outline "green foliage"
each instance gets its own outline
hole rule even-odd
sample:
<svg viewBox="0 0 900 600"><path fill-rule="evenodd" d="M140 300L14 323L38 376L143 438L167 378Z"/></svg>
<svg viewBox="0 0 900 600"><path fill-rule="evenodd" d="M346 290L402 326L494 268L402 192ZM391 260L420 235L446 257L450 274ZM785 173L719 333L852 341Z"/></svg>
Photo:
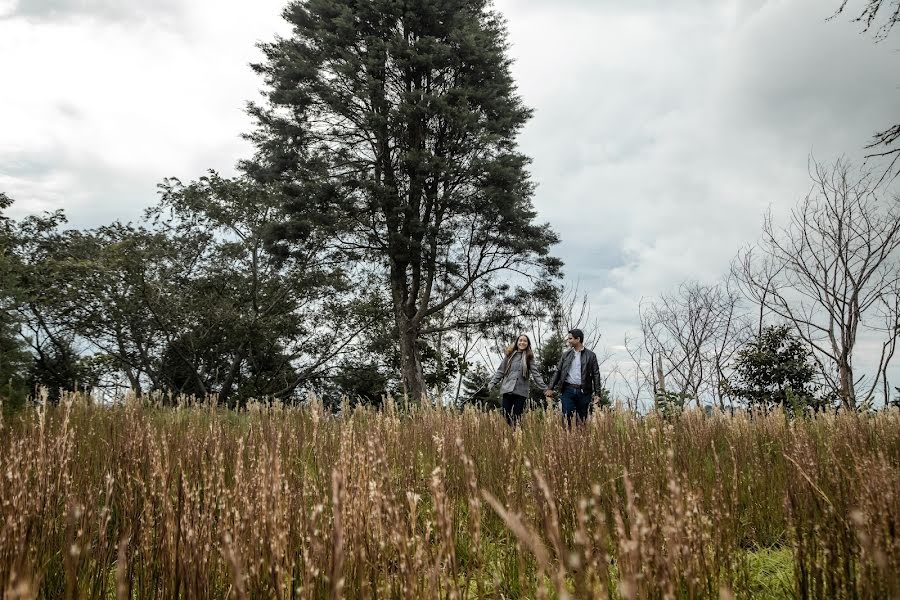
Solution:
<svg viewBox="0 0 900 600"><path fill-rule="evenodd" d="M320 380L316 387L338 396L345 395L366 404L379 406L384 395L402 396L403 390L399 376L401 357L397 343L398 331L396 324L390 316L390 309L383 300L373 294L368 297L365 312L369 319L367 328L358 335L353 345L340 357L335 375ZM434 335L419 339L416 346L420 357L424 381L429 391L446 389L449 384L455 380L464 362L454 347L440 348Z"/></svg>
<svg viewBox="0 0 900 600"><path fill-rule="evenodd" d="M27 393L24 375L30 358L24 347L23 341L19 334L20 325L12 310L18 293L15 278L15 261L14 246L16 242L13 224L3 212L12 205L12 200L0 191L0 398L6 406L21 405Z"/></svg>
<svg viewBox="0 0 900 600"><path fill-rule="evenodd" d="M319 237L310 233L287 253L271 243L271 231L285 224L281 208L285 199L275 190L244 179L225 179L212 172L187 186L172 178L161 185L161 202L146 215L157 231L168 239L191 240L196 252L187 252L175 262L182 291L176 299L166 294L161 280L154 296L165 343L161 356L161 381L176 392L196 394L217 393L222 400L238 405L249 397L275 396L286 399L315 376L317 370L345 346L353 329L363 326L354 306L358 299L347 282L348 268L329 257Z"/></svg>
<svg viewBox="0 0 900 600"><path fill-rule="evenodd" d="M536 350L536 354L541 366L541 374L548 383L552 377L566 348L565 335L559 332L554 332L540 344Z"/></svg>
<svg viewBox="0 0 900 600"><path fill-rule="evenodd" d="M599 407L611 407L612 405L611 393L609 389L605 387L601 387L599 398Z"/></svg>
<svg viewBox="0 0 900 600"><path fill-rule="evenodd" d="M22 381L22 394L45 388L49 401L56 401L62 392L92 389L112 367L104 354L84 355L74 325L78 319L72 308L88 301L80 294L81 284L93 281L94 274L87 266L92 239L89 233L61 229L67 220L61 211L25 217L17 223L5 222L5 304L4 317L8 330L17 330L27 342L30 352L27 361L19 360L17 380Z"/></svg>
<svg viewBox="0 0 900 600"><path fill-rule="evenodd" d="M561 357L566 347L565 342L564 335L558 332L554 332L541 343L537 340L533 342L538 346L535 349L535 354L540 366L540 373L545 382L549 385ZM544 394L544 390L535 389L533 386L530 392L530 399L535 406L547 406L547 400Z"/></svg>
<svg viewBox="0 0 900 600"><path fill-rule="evenodd" d="M655 396L655 405L656 409L664 418L669 419L673 418L682 413L690 402L695 398L686 392L681 392L667 391L663 392L658 390Z"/></svg>
<svg viewBox="0 0 900 600"><path fill-rule="evenodd" d="M787 325L767 326L758 337L747 344L738 352L734 366L734 374L725 384L724 392L745 401L749 407L769 408L779 405L796 415L809 408L817 410L825 407L825 401L816 398L813 387L816 370L811 362L811 355L800 340L793 335Z"/></svg>
<svg viewBox="0 0 900 600"><path fill-rule="evenodd" d="M388 395L395 395L396 391L391 388L391 381L376 364L342 364L336 375L331 378L331 383L336 387L336 392L333 396L338 397L345 395L353 401L372 406L381 406L384 397Z"/></svg>
<svg viewBox="0 0 900 600"><path fill-rule="evenodd" d="M7 406L20 406L24 401L28 393L28 387L26 381L26 373L28 369L31 357L25 350L17 332L17 324L1 323L0 328L0 400Z"/></svg>
<svg viewBox="0 0 900 600"><path fill-rule="evenodd" d="M0 335L22 327L35 358L29 381L54 389L101 383L117 386L122 379L139 394L149 391L197 395L217 394L222 402L237 406L250 397L296 398L340 354L356 333L365 328L371 316L361 309L361 294L348 284L351 268L329 256L319 238L312 234L285 254L267 241L271 230L284 222L280 207L285 199L269 189L245 179L224 179L213 173L187 185L173 179L162 183L160 202L148 210L141 225L115 223L82 232L66 228L63 212L31 216L14 223L3 220L4 240L1 296L5 305ZM12 365L11 343L0 338L0 376L6 377L5 365Z"/></svg>
<svg viewBox="0 0 900 600"><path fill-rule="evenodd" d="M35 356L27 371L28 390L37 390L44 388L49 401L58 402L62 393L86 390L90 392L94 386L98 384L104 371L105 361L99 358L80 356L71 340L63 339L53 339L38 348Z"/></svg>

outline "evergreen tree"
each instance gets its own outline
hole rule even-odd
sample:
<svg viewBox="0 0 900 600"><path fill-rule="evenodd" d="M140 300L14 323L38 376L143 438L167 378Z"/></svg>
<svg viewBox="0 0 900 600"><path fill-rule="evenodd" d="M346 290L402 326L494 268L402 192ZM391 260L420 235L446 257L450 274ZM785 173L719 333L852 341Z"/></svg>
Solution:
<svg viewBox="0 0 900 600"><path fill-rule="evenodd" d="M751 407L761 407L782 406L790 410L808 406L817 409L823 407L822 402L816 399L813 388L816 370L811 361L810 353L799 339L793 335L787 325L767 326L758 336L738 352L734 367L734 374L725 385L727 393L742 399Z"/></svg>
<svg viewBox="0 0 900 600"><path fill-rule="evenodd" d="M487 387L487 383L491 376L491 374L485 366L480 363L463 375L462 392L460 396L460 402L461 406L470 405L477 405L495 409L501 407L499 388L488 391Z"/></svg>
<svg viewBox="0 0 900 600"><path fill-rule="evenodd" d="M416 401L427 389L422 364L423 337L444 330L472 327L496 317L498 275L514 273L530 278L557 276L561 263L547 253L557 238L547 225L536 224L526 157L516 150L516 136L531 114L518 97L511 75L504 22L485 0L423 0L412 3L392 0L307 0L292 2L283 14L294 30L291 37L262 45L267 60L254 68L265 77L267 103L249 108L258 125L250 137L259 149L253 161L244 164L245 171L264 183L278 183L289 198L284 207L293 219L274 233L287 246L323 230L348 261L369 266L387 292L398 341L403 388ZM480 304L482 312L454 320L447 317L468 292L493 298Z"/></svg>
<svg viewBox="0 0 900 600"><path fill-rule="evenodd" d="M539 341L534 342L539 345L535 349L535 354L540 366L540 375L549 386L557 366L562 355L566 348L564 334L559 332L554 332L542 343ZM537 389L531 386L530 393L530 400L537 406L547 406L547 400L543 390Z"/></svg>

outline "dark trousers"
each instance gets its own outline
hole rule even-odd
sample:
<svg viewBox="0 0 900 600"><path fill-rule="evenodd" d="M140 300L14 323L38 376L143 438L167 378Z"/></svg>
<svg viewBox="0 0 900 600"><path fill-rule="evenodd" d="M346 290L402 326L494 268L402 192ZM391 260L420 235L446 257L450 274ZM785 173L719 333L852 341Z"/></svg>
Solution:
<svg viewBox="0 0 900 600"><path fill-rule="evenodd" d="M567 424L570 424L573 420L582 423L586 421L591 407L592 398L591 394L583 392L574 388L564 387L561 398L563 415Z"/></svg>
<svg viewBox="0 0 900 600"><path fill-rule="evenodd" d="M515 426L520 419L523 413L526 397L511 393L504 393L502 396L502 410L507 422L510 426Z"/></svg>

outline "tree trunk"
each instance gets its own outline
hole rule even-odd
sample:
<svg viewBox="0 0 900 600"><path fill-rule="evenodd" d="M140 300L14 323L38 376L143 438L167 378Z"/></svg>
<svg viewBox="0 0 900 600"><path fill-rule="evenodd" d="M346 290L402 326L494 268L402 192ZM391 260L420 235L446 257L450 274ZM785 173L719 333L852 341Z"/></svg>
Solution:
<svg viewBox="0 0 900 600"><path fill-rule="evenodd" d="M132 391L135 395L135 397L139 399L143 397L143 393L141 384L139 379L139 375L135 373L133 369L129 368L125 368L125 372L130 384Z"/></svg>
<svg viewBox="0 0 900 600"><path fill-rule="evenodd" d="M419 332L418 323L404 315L402 311L398 311L397 322L399 334L401 361L401 374L404 391L409 401L416 403L421 402L425 393L425 385L419 353L416 343Z"/></svg>
<svg viewBox="0 0 900 600"><path fill-rule="evenodd" d="M666 392L665 381L664 376L662 359L661 355L657 357L657 362L656 367L658 387L658 393L665 396Z"/></svg>
<svg viewBox="0 0 900 600"><path fill-rule="evenodd" d="M219 401L226 406L233 408L229 403L234 381L239 372L247 353L245 349L245 344L241 343L238 348L230 366L228 373L221 386L219 394Z"/></svg>
<svg viewBox="0 0 900 600"><path fill-rule="evenodd" d="M853 380L852 368L848 363L847 357L842 355L838 364L839 370L839 381L841 400L845 409L850 410L855 410L856 406L855 395L855 388Z"/></svg>

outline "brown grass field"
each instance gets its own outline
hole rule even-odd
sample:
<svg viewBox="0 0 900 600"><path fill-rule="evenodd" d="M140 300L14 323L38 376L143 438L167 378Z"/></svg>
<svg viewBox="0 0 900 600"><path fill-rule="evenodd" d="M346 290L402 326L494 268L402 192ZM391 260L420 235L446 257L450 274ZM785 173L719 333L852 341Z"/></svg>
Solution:
<svg viewBox="0 0 900 600"><path fill-rule="evenodd" d="M60 406L5 413L0 424L0 588L7 598L900 598L900 410L788 420L783 414L724 416L690 412L670 420L615 411L596 413L587 425L567 431L554 411L527 412L521 427L511 431L498 413L425 408L345 409L341 416L328 415L314 398L303 408L256 405L237 413L208 404L164 409L136 402L108 408L70 397Z"/></svg>

